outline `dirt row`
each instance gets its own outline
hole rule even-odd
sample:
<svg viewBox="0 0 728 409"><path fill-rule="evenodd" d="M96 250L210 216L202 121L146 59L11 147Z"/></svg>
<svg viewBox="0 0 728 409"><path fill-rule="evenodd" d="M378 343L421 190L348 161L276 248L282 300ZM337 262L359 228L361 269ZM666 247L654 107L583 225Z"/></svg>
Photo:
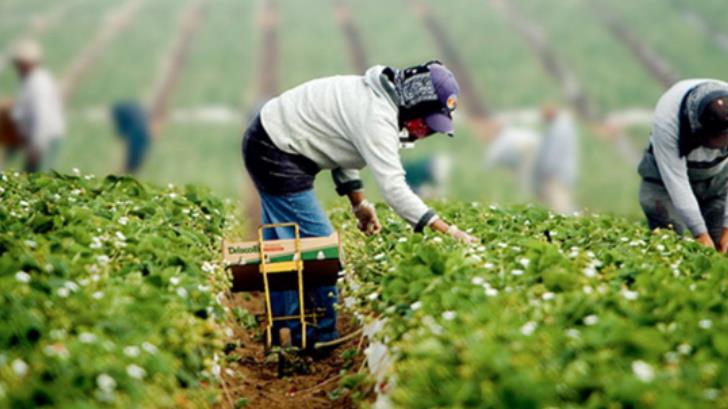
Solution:
<svg viewBox="0 0 728 409"><path fill-rule="evenodd" d="M463 107L473 121L481 121L489 118L491 114L491 110L476 92L474 84L460 56L454 43L438 19L426 5L416 0L406 0L409 5L414 11L421 21L423 26L431 35L445 61L444 61L453 72L461 86L461 96L463 100Z"/></svg>
<svg viewBox="0 0 728 409"><path fill-rule="evenodd" d="M667 88L674 84L679 78L679 76L673 67L660 55L656 51L640 40L634 32L630 30L627 26L613 10L601 0L592 0L588 3L593 13L612 34L616 38L624 44L632 53L635 57L660 84Z"/></svg>
<svg viewBox="0 0 728 409"><path fill-rule="evenodd" d="M364 49L360 33L353 21L350 7L342 0L333 0L336 18L347 44L352 66L357 73L363 73L368 67L368 63L366 53Z"/></svg>
<svg viewBox="0 0 728 409"><path fill-rule="evenodd" d="M168 116L169 103L176 88L188 56L192 42L202 24L205 14L205 0L192 0L183 11L179 29L169 53L162 61L160 70L150 95L150 116L155 135L159 136Z"/></svg>
<svg viewBox="0 0 728 409"><path fill-rule="evenodd" d="M688 7L688 5L681 3L675 6L678 7L683 18L686 22L708 36L726 53L728 53L728 33L719 30L712 24L700 13Z"/></svg>
<svg viewBox="0 0 728 409"><path fill-rule="evenodd" d="M102 19L100 28L93 38L78 54L72 61L69 66L65 71L61 78L60 84L62 99L66 102L70 101L79 84L90 67L108 47L111 42L126 28L145 0L127 0Z"/></svg>
<svg viewBox="0 0 728 409"><path fill-rule="evenodd" d="M244 401L246 409L350 409L356 407L348 391L340 389L340 382L346 374L355 373L363 368L365 341L359 334L324 355L316 358L291 352L266 351L264 345L264 303L262 293L230 293L224 303L232 310L245 311L250 314L245 325L233 323L234 339L227 347L227 353L221 374L223 401L218 405L219 409L235 408ZM341 336L354 333L358 327L351 313L345 311L338 314L337 328Z"/></svg>
<svg viewBox="0 0 728 409"><path fill-rule="evenodd" d="M258 103L278 94L278 82L279 46L278 29L279 21L277 0L266 0L263 4L259 17L259 28L261 36L261 45L258 71L259 75L257 96L256 98Z"/></svg>
<svg viewBox="0 0 728 409"><path fill-rule="evenodd" d="M578 115L587 120L592 121L597 119L598 114L594 104L585 93L575 74L565 66L549 45L543 31L536 21L528 18L516 10L508 0L493 0L489 2L493 7L510 25L514 30L520 34L541 62L545 70L559 85L563 94Z"/></svg>
<svg viewBox="0 0 728 409"><path fill-rule="evenodd" d="M0 55L0 75L7 68L9 61L9 56L12 52L12 47L14 47L16 42L22 39L35 38L40 37L57 24L66 16L72 4L67 1L62 1L52 8L46 13L40 16L34 17L24 31L13 40L9 42L6 49Z"/></svg>

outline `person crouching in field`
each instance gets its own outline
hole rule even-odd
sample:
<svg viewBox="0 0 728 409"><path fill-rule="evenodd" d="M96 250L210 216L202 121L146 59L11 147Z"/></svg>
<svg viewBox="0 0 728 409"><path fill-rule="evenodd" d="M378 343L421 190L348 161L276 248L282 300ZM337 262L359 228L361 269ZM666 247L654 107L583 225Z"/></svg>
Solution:
<svg viewBox="0 0 728 409"><path fill-rule="evenodd" d="M728 199L728 84L717 79L682 80L669 89L658 101L654 116L650 142L638 169L642 180L639 193L639 199L650 228L671 228L681 233L687 228L702 245L716 248L722 253L728 252L728 209L725 204Z"/></svg>
<svg viewBox="0 0 728 409"><path fill-rule="evenodd" d="M298 86L267 102L246 130L243 139L243 156L245 165L261 198L262 223L294 222L299 224L302 237L327 236L333 233L333 229L313 190L315 175L324 169L331 170L338 195L347 195L360 230L368 234L377 234L381 228L374 206L366 199L358 170L368 165L386 202L418 232L428 227L466 242L477 242L475 238L442 220L408 187L399 153L401 143L419 140L438 132L453 135L452 113L456 109L459 87L452 73L438 61L400 70L383 66L373 66L362 76L339 76L317 79ZM316 337L319 342L336 338L336 317L333 306L338 294L335 287L317 288L312 296L317 307L327 309L325 317L319 320ZM296 292L277 292L272 298L273 315L293 315L297 313L298 303ZM292 238L292 232L287 229L270 229L264 239ZM283 324L290 329L294 344L300 345L300 327L292 321ZM281 326L274 328L274 342L278 343L276 336Z"/></svg>
<svg viewBox="0 0 728 409"><path fill-rule="evenodd" d="M45 171L52 168L57 154L60 142L65 132L65 120L63 112L61 97L54 79L48 71L41 66L43 51L38 43L28 40L22 42L17 45L13 55L13 61L22 84L12 112L12 116L23 143L26 154L25 172Z"/></svg>

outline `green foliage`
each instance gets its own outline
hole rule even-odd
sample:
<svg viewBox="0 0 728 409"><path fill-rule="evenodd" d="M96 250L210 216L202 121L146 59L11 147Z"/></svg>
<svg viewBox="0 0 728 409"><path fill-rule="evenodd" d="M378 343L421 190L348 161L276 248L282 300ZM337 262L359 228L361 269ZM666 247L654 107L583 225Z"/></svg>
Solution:
<svg viewBox="0 0 728 409"><path fill-rule="evenodd" d="M651 233L640 225L609 216L561 217L538 208L483 208L476 204L451 203L438 206L443 217L472 232L483 241L481 246L467 246L436 234L417 235L383 209L379 209L386 226L382 236L364 239L352 227L345 208L332 213L348 236L348 270L353 274L347 285L362 312L385 319L385 330L380 336L393 353L396 386L390 395L398 408L658 407L716 407L728 398L727 333L728 259L672 232Z"/></svg>
<svg viewBox="0 0 728 409"><path fill-rule="evenodd" d="M215 390L203 386L210 382L214 356L222 351L222 332L218 325L225 314L215 295L226 287L228 279L216 263L224 218L222 203L195 187L157 189L127 177L108 177L100 181L91 176L27 175L0 173L0 400L0 407L25 408L48 406L63 408L116 407L122 408L206 406L215 399Z"/></svg>

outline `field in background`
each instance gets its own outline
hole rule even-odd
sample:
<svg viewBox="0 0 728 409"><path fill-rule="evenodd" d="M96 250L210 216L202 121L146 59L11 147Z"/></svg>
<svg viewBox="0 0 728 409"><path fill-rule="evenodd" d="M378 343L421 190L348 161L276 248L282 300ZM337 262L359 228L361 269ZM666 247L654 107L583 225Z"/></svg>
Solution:
<svg viewBox="0 0 728 409"><path fill-rule="evenodd" d="M208 185L221 195L232 197L244 195L245 176L240 155L240 138L244 123L266 97L318 76L361 72L361 62L352 57L357 51L367 65L380 64L403 66L437 58L449 65L461 64L472 85L468 91L495 117L517 110L534 110L547 101L557 101L579 112L588 105L591 112L583 116L581 175L578 192L579 201L588 209L639 217L635 163L612 143L597 137L589 125L615 112L636 108L648 112L670 79L690 77L719 77L728 70L728 51L720 23L728 19L728 12L715 1L647 1L561 0L552 3L533 0L454 1L312 0L245 1L227 0L67 0L54 2L7 0L0 4L0 51L4 59L11 44L19 37L33 36L45 44L48 67L62 79L123 9L138 2L128 19L87 64L67 103L70 128L61 152L60 169L104 174L120 171L125 149L107 122L109 105L124 98L154 102L156 86L177 71L166 105L163 131L151 151L140 178L157 183L195 183ZM486 148L477 137L477 118L464 101L457 118L458 134L455 140L437 136L402 154L407 159L444 151L456 158L451 191L454 198L508 203L529 201L514 188L515 177L503 171L486 171L482 160ZM633 152L640 152L647 138L647 124L631 125L628 142ZM17 89L13 71L6 66L0 70L0 97L11 97ZM336 199L328 176L321 176L318 186L326 202ZM198 7L200 11L196 27L187 32L186 16L193 15ZM187 55L176 63L169 58L182 42ZM358 34L359 46L346 37L344 21ZM368 177L371 193L376 190Z"/></svg>

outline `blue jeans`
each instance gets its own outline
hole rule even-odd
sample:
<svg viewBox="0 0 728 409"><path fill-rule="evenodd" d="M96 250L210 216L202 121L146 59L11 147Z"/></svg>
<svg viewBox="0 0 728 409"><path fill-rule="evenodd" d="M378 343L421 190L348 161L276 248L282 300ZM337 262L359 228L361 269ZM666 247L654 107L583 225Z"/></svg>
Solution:
<svg viewBox="0 0 728 409"><path fill-rule="evenodd" d="M333 229L313 190L312 189L296 193L281 195L271 195L259 191L261 202L263 224L294 222L299 225L301 237L318 237L327 236L333 233ZM325 310L322 316L317 317L317 327L308 326L307 337L307 346L312 348L315 341L328 341L338 338L338 334L336 330L336 313L334 306L338 298L337 286L323 286L318 288L306 289L305 298L307 306ZM271 291L271 303L273 316L287 316L299 314L298 291ZM273 327L273 344L280 344L279 330L285 327L290 329L293 345L301 346L301 327L298 320L289 320L285 321L275 321ZM292 228L275 228L264 231L264 240L287 239L294 238L294 232Z"/></svg>

